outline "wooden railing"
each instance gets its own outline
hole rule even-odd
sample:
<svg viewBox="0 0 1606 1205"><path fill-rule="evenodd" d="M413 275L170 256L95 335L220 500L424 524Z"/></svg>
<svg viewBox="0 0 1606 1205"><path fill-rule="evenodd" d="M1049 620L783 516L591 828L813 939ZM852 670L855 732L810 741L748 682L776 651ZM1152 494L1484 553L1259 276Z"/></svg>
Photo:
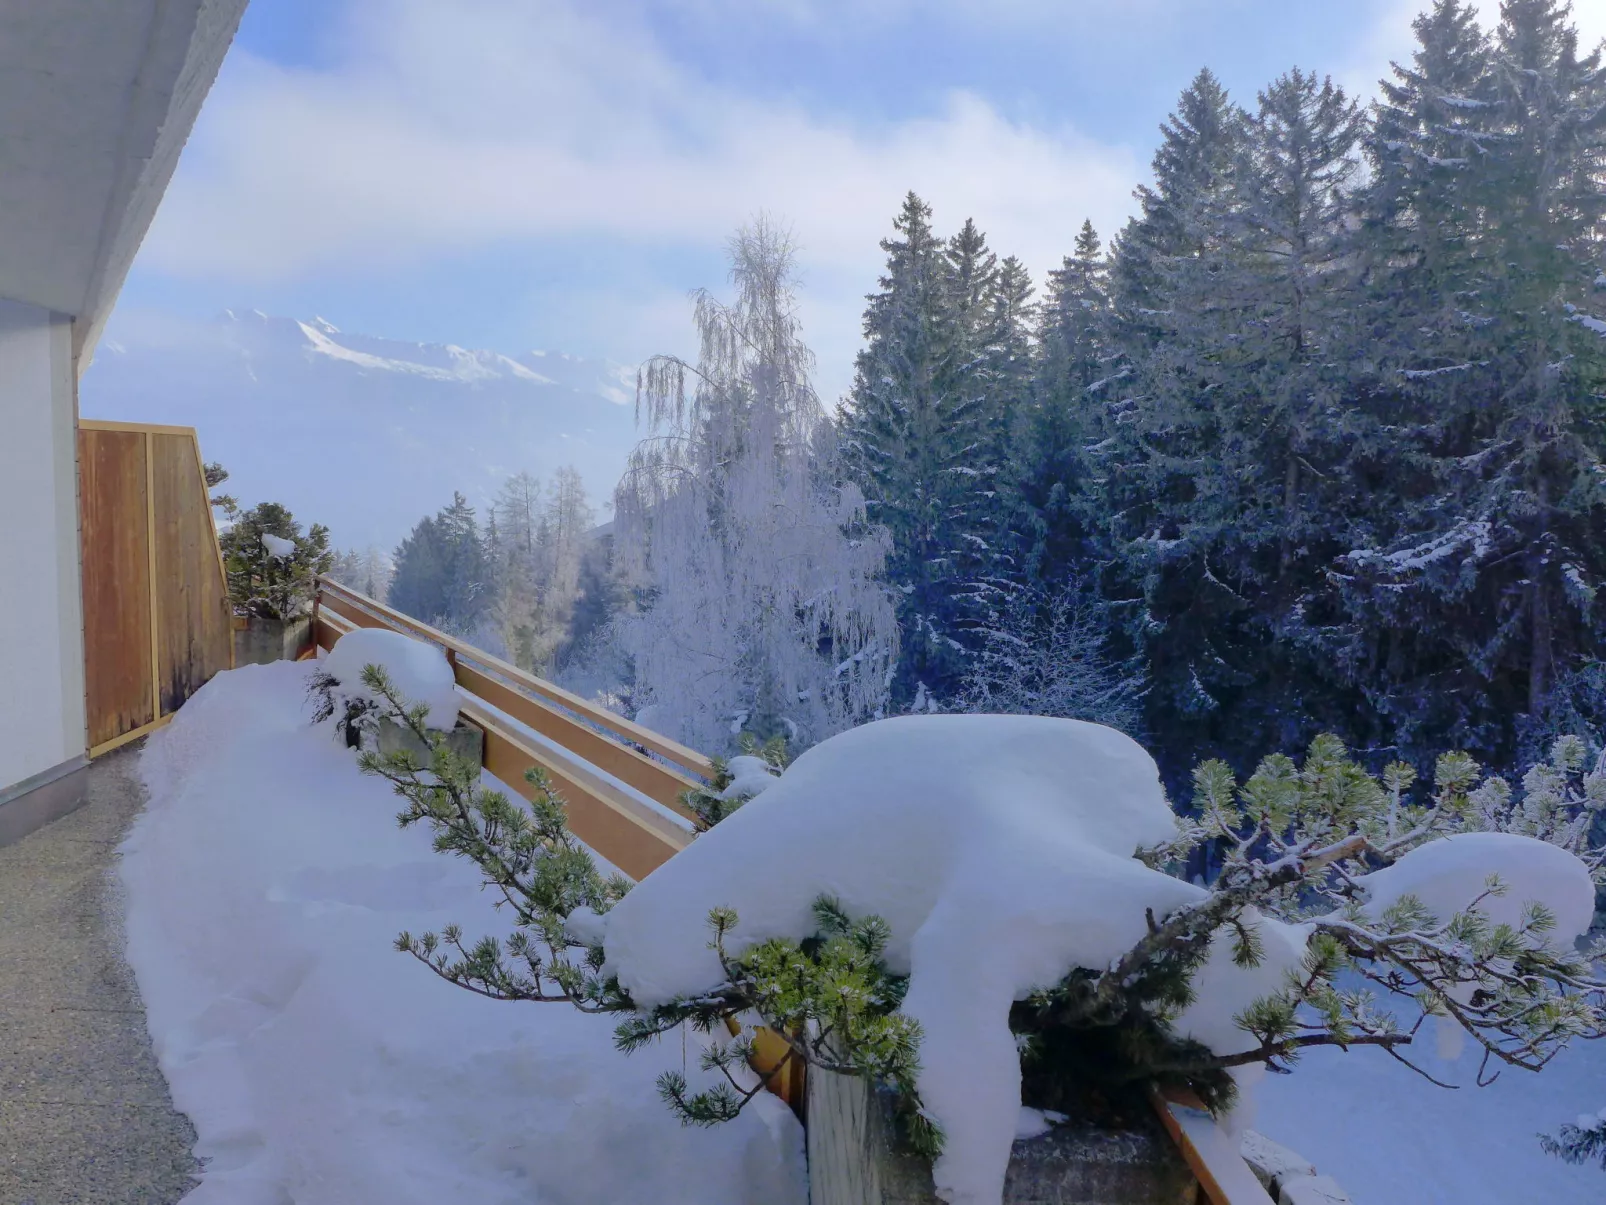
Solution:
<svg viewBox="0 0 1606 1205"><path fill-rule="evenodd" d="M1236 1144L1198 1100L1189 1093L1156 1089L1151 1096L1151 1101L1164 1127L1199 1182L1205 1198L1211 1205L1273 1205L1271 1198L1251 1169Z"/></svg>
<svg viewBox="0 0 1606 1205"><path fill-rule="evenodd" d="M679 797L714 774L708 758L540 678L332 580L320 578L314 608L314 638L318 647L329 649L343 633L361 627L385 627L434 644L444 650L463 693L462 719L484 731L486 768L494 777L529 798L532 792L524 777L529 768L542 769L566 803L571 830L587 845L626 874L638 880L690 842L690 817Z"/></svg>

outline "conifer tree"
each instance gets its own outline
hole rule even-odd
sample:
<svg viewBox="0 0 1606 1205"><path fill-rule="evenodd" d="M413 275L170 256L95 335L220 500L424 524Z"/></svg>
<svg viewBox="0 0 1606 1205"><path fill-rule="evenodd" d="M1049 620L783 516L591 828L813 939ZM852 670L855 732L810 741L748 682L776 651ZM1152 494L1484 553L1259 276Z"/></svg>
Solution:
<svg viewBox="0 0 1606 1205"><path fill-rule="evenodd" d="M1492 43L1480 36L1464 6L1443 0L1418 23L1419 53L1392 88L1371 147L1377 181L1369 193L1367 236L1377 369L1368 392L1396 439L1380 470L1398 485L1338 570L1352 615L1347 664L1377 710L1391 715L1406 746L1446 737L1505 762L1525 730L1536 739L1552 721L1558 680L1599 651L1593 596L1603 580L1599 418L1606 379L1606 344L1597 330L1599 249L1606 198L1600 182L1606 155L1606 89L1597 55L1580 60L1566 4L1518 0L1507 3Z"/></svg>
<svg viewBox="0 0 1606 1205"><path fill-rule="evenodd" d="M1328 560L1348 547L1340 518L1347 477L1335 467L1349 447L1343 412L1345 377L1338 353L1345 321L1346 216L1362 117L1337 86L1296 69L1260 93L1256 112L1236 123L1238 146L1229 171L1162 212L1186 214L1179 227L1193 247L1147 264L1163 303L1147 317L1155 339L1126 337L1136 382L1115 423L1121 439L1112 510L1126 575L1146 599L1138 635L1147 651L1151 678L1150 723L1191 757L1218 748L1223 736L1264 745L1304 739L1342 719L1347 703L1321 695L1301 645L1314 621L1320 623Z"/></svg>
<svg viewBox="0 0 1606 1205"><path fill-rule="evenodd" d="M1203 242L1200 213L1226 187L1244 140L1244 117L1213 73L1204 67L1180 96L1177 107L1161 127L1162 141L1152 160L1155 185L1140 185L1134 192L1141 212L1124 226L1112 267L1112 284L1117 310L1129 340L1155 334L1148 320L1168 308L1170 293L1165 271L1171 262L1194 253Z"/></svg>
<svg viewBox="0 0 1606 1205"><path fill-rule="evenodd" d="M1119 365L1110 330L1108 266L1091 221L1084 221L1075 243L1075 253L1048 274L1048 295L1039 315L1031 396L1016 426L1010 496L1017 577L1022 584L1055 591L1075 573L1090 573L1097 537L1097 483L1108 430L1108 399L1131 371Z"/></svg>
<svg viewBox="0 0 1606 1205"><path fill-rule="evenodd" d="M886 575L898 591L898 614L903 650L893 683L892 705L902 709L955 689L962 673L964 647L958 638L968 606L965 570L973 545L968 537L985 538L970 528L977 493L975 451L982 432L983 398L963 383L969 374L965 351L972 341L956 314L955 298L968 298L980 250L959 242L947 249L932 231L930 207L911 192L894 222L894 236L881 242L888 264L864 317L865 348L859 354L851 397L838 419L847 474L863 492L870 520L887 528L893 544ZM986 312L980 295L972 311Z"/></svg>
<svg viewBox="0 0 1606 1205"><path fill-rule="evenodd" d="M398 610L451 633L485 641L487 634L478 631L490 603L489 565L473 509L461 493L455 493L452 504L431 517L422 519L396 549L387 601Z"/></svg>

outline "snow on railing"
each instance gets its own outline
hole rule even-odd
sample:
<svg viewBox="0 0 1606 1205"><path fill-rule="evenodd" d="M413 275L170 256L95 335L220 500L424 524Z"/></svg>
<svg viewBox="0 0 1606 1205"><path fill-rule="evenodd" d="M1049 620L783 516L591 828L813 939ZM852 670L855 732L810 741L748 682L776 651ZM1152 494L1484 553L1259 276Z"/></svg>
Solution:
<svg viewBox="0 0 1606 1205"><path fill-rule="evenodd" d="M338 583L320 577L314 604L314 636L317 646L328 649L346 632L363 627L389 628L443 648L460 689L467 695L461 717L485 733L485 769L509 788L531 797L525 771L541 769L565 800L573 832L603 858L634 879L643 877L690 842L692 817L679 798L714 775L708 758Z"/></svg>

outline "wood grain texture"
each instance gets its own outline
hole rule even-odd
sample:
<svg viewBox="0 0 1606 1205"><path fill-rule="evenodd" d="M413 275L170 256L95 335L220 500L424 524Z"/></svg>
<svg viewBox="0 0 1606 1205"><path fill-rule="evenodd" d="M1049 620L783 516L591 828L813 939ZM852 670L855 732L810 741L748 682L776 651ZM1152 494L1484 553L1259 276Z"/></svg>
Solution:
<svg viewBox="0 0 1606 1205"><path fill-rule="evenodd" d="M1202 1192L1210 1205L1274 1205L1271 1199L1244 1159L1237 1143L1190 1091L1151 1088L1151 1102L1165 1128L1199 1182Z"/></svg>
<svg viewBox="0 0 1606 1205"><path fill-rule="evenodd" d="M696 815L680 801L682 793L697 788L697 783L623 744L460 661L454 664L455 681L464 689L600 769L690 820Z"/></svg>
<svg viewBox="0 0 1606 1205"><path fill-rule="evenodd" d="M467 662L480 660L479 654L451 657L455 679L463 689L630 786L691 820L696 817L681 801L682 794L699 786L698 782L649 757L542 701L521 683L513 683L480 670ZM320 610L330 612L359 627L394 629L395 625L331 593L320 600Z"/></svg>
<svg viewBox="0 0 1606 1205"><path fill-rule="evenodd" d="M152 433L151 438L156 578L156 626L160 715L174 711L216 673L231 667L232 622L210 517L209 501L193 434Z"/></svg>
<svg viewBox="0 0 1606 1205"><path fill-rule="evenodd" d="M709 758L658 733L642 727L552 683L407 616L324 576L319 579L319 606L332 608L359 626L381 626L403 631L438 645L452 654L459 654L524 691L533 693L603 729L618 740L631 743L656 753L688 771L705 778L713 778L713 768Z"/></svg>
<svg viewBox="0 0 1606 1205"><path fill-rule="evenodd" d="M483 708L468 700L463 706L462 719L483 730L485 770L526 799L534 798L534 788L523 778L527 769L538 768L546 774L549 784L565 805L569 829L576 837L626 875L638 881L689 844L692 834L606 783L581 763L550 749L538 749L532 742L505 726Z"/></svg>
<svg viewBox="0 0 1606 1205"><path fill-rule="evenodd" d="M97 748L157 719L152 683L150 552L147 521L149 500L144 435L138 431L81 429L79 434L80 508L88 744Z"/></svg>
<svg viewBox="0 0 1606 1205"><path fill-rule="evenodd" d="M693 834L613 785L580 759L538 743L507 725L472 697L463 699L461 719L483 731L485 770L527 800L534 792L523 776L531 768L542 769L565 804L571 831L584 843L625 874L639 880L688 844ZM341 636L360 627L385 626L372 616L359 613L361 624L327 605L319 610L313 637L318 648L331 649Z"/></svg>

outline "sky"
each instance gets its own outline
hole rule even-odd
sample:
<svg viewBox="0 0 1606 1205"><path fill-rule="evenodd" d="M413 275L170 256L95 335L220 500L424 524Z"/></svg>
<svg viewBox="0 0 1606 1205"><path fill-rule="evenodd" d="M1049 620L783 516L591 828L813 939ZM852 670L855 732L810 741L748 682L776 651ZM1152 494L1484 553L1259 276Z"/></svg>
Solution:
<svg viewBox="0 0 1606 1205"><path fill-rule="evenodd" d="M1211 67L1241 103L1292 66L1327 74L1363 98L1412 45L1411 19L1429 0L450 0L253 0L107 331L145 316L206 317L230 306L328 321L361 333L516 353L536 347L634 364L657 352L694 353L689 291L724 287L726 239L760 211L789 226L798 245L804 333L819 357L818 390L831 403L850 385L864 295L874 288L890 223L907 189L927 199L943 234L973 216L999 254L1019 254L1038 280L1068 252L1084 217L1106 237L1126 219L1175 97L1202 65ZM1606 0L1577 0L1585 42L1606 38Z"/></svg>

